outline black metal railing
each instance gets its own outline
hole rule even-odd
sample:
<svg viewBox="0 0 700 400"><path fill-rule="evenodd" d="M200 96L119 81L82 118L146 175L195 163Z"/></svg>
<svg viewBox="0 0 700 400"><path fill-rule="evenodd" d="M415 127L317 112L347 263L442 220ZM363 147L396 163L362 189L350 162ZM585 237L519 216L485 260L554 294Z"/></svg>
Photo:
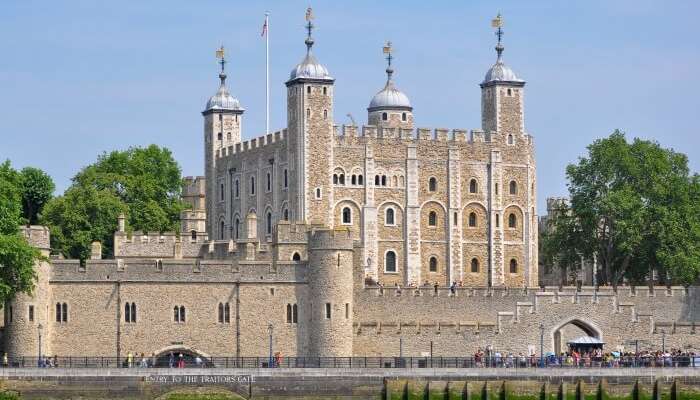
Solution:
<svg viewBox="0 0 700 400"><path fill-rule="evenodd" d="M4 368L192 368L205 368L511 368L518 369L541 368L667 368L672 367L689 368L700 367L700 355L684 355L671 357L655 356L625 356L613 358L586 358L575 360L565 357L495 357L323 357L215 357L203 358L191 357L170 359L161 355L157 357L145 357L135 356L131 357L69 356L33 357L9 357L1 363Z"/></svg>

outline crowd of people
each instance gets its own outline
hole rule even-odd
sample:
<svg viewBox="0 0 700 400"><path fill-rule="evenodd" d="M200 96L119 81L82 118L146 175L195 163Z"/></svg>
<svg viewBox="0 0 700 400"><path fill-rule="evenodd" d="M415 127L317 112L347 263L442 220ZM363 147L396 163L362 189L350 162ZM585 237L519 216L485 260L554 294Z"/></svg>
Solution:
<svg viewBox="0 0 700 400"><path fill-rule="evenodd" d="M420 287L415 281L411 281L408 285L408 288L414 290L418 290L423 288L427 289L432 287L435 294L437 294L440 287L440 284L436 281L431 284L427 279ZM366 277L366 283L375 284L383 295L385 286L381 281L374 282L371 277ZM457 287L463 287L463 281L453 281L449 288L450 294L453 295L455 294ZM401 294L403 289L399 283L395 283L393 288L397 294Z"/></svg>
<svg viewBox="0 0 700 400"><path fill-rule="evenodd" d="M638 353L630 352L605 352L600 348L581 350L572 348L560 354L547 353L543 358L536 354L525 355L521 353L515 354L511 352L503 353L496 351L478 349L473 357L475 367L501 367L505 368L546 367L593 367L604 368L627 367L700 367L700 354L673 348L669 351L643 351Z"/></svg>

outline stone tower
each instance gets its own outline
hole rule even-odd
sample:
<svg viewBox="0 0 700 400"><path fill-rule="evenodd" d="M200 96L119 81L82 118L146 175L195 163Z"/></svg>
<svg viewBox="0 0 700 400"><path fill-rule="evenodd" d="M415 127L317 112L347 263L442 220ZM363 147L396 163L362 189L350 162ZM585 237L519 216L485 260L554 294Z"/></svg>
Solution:
<svg viewBox="0 0 700 400"><path fill-rule="evenodd" d="M500 13L493 21L493 25L498 28L496 32L498 39L495 49L497 53L496 63L488 70L483 81L480 85L482 92L482 129L489 135L496 134L493 138L501 138L504 145L525 143L524 136L523 99L525 82L517 77L513 70L504 64L502 56L504 48L501 42L503 33ZM488 180L489 240L489 250L490 268L488 276L488 285L499 286L504 285L506 277L504 253L504 226L506 222L504 218L504 193L507 189L503 181L504 173L501 149L495 148L491 150L487 168ZM529 228L529 212L526 208L524 215ZM528 170L528 175L534 175L534 165ZM531 229L526 229L525 236L532 236ZM520 146L520 150L527 151L527 147ZM527 268L531 268L531 263L527 262ZM535 177L529 176L528 182Z"/></svg>
<svg viewBox="0 0 700 400"><path fill-rule="evenodd" d="M394 71L392 67L392 59L393 61L391 42L387 42L384 48L388 64L386 69L387 77L387 81L384 88L373 97L368 108L368 121L370 125L374 125L380 128L396 128L413 129L413 116L411 104L407 96L395 86L392 77Z"/></svg>
<svg viewBox="0 0 700 400"><path fill-rule="evenodd" d="M482 90L482 129L486 132L498 132L504 135L522 135L524 131L524 122L523 103L525 82L517 77L515 73L503 62L502 55L504 48L501 42L503 32L500 26L500 15L494 22L498 21L498 42L496 47L497 57L496 63L488 70L483 81L480 85Z"/></svg>
<svg viewBox="0 0 700 400"><path fill-rule="evenodd" d="M334 80L325 67L316 60L312 53L313 40L311 34L313 27L310 9L307 13L307 27L308 35L306 41L307 53L304 59L291 71L290 78L286 83L288 98L288 136L291 170L291 185L290 206L294 219L316 225L330 226L333 200L330 176L333 160L333 108Z"/></svg>
<svg viewBox="0 0 700 400"><path fill-rule="evenodd" d="M51 298L51 287L49 283L51 268L50 262L40 261L34 266L37 277L34 290L31 295L20 293L4 307L5 317L5 350L10 357L18 357L25 356L36 357L40 354L45 355L53 354L50 339L54 324L63 324L63 319L56 316L56 312L62 313L66 304L54 305L50 304ZM50 249L50 235L47 227L39 226L21 227L24 236L31 245L38 248L45 257L49 257Z"/></svg>
<svg viewBox="0 0 700 400"><path fill-rule="evenodd" d="M221 154L223 149L241 142L242 128L242 115L244 110L240 105L240 101L230 94L226 82L224 50L223 46L216 54L220 58L221 70L219 75L220 85L216 94L209 99L203 112L204 120L205 174L206 186L205 190L206 212L206 230L210 239L226 239L230 236L226 226L223 232L216 222L217 215L215 206L219 200L225 198L224 194L226 190L230 190L231 179L215 181L216 173L216 162L217 154Z"/></svg>
<svg viewBox="0 0 700 400"><path fill-rule="evenodd" d="M353 241L352 234L346 227L336 229L321 229L309 232L309 252L308 275L310 303L309 309L310 315L309 322L309 355L323 357L347 357L353 355Z"/></svg>

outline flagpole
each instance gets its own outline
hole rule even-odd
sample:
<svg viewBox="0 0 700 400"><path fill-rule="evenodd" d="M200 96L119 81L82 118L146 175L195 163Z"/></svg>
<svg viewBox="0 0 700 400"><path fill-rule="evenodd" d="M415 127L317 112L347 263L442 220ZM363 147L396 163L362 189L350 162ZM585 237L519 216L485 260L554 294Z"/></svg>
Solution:
<svg viewBox="0 0 700 400"><path fill-rule="evenodd" d="M270 133L269 123L270 109L270 103L269 96L270 98L269 77L269 17L270 13L266 11L265 16L265 20L266 30L265 34L266 38L266 134Z"/></svg>

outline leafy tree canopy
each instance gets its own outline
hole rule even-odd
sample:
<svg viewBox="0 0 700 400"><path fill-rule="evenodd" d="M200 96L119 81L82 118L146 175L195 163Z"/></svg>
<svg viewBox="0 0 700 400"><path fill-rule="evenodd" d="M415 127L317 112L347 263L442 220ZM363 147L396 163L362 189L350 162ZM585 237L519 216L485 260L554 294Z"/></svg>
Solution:
<svg viewBox="0 0 700 400"><path fill-rule="evenodd" d="M64 195L50 201L42 214L42 221L50 227L52 235L52 247L61 251L65 256L84 259L89 256L91 241L101 240L106 255L111 255L113 250L113 234L117 227L117 218L121 212L127 215L129 229L144 231L177 231L179 227L179 214L185 207L180 198L182 186L181 170L168 149L151 145L145 148L133 147L123 151L116 151L101 154L96 162L82 169L73 179L71 185Z"/></svg>
<svg viewBox="0 0 700 400"><path fill-rule="evenodd" d="M25 167L20 171L22 191L22 199L23 215L28 224L36 224L38 220L38 215L46 203L52 196L55 186L51 177L41 170L33 167Z"/></svg>
<svg viewBox="0 0 700 400"><path fill-rule="evenodd" d="M588 258L597 257L600 267L600 281L617 285L625 278L633 282L641 282L655 269L663 280L667 274L675 282L689 284L696 280L700 272L700 181L697 175L690 175L686 155L662 147L655 142L638 139L628 142L622 132L616 130L610 137L596 141L588 147L588 155L579 159L578 164L570 164L566 170L571 203L563 207L554 219L552 229L543 239L544 256L570 266L581 256Z"/></svg>
<svg viewBox="0 0 700 400"><path fill-rule="evenodd" d="M31 293L36 277L34 266L37 261L44 259L39 250L31 246L21 234L19 228L24 221L22 217L22 177L20 173L13 169L8 160L0 165L0 303L10 300L18 292Z"/></svg>

